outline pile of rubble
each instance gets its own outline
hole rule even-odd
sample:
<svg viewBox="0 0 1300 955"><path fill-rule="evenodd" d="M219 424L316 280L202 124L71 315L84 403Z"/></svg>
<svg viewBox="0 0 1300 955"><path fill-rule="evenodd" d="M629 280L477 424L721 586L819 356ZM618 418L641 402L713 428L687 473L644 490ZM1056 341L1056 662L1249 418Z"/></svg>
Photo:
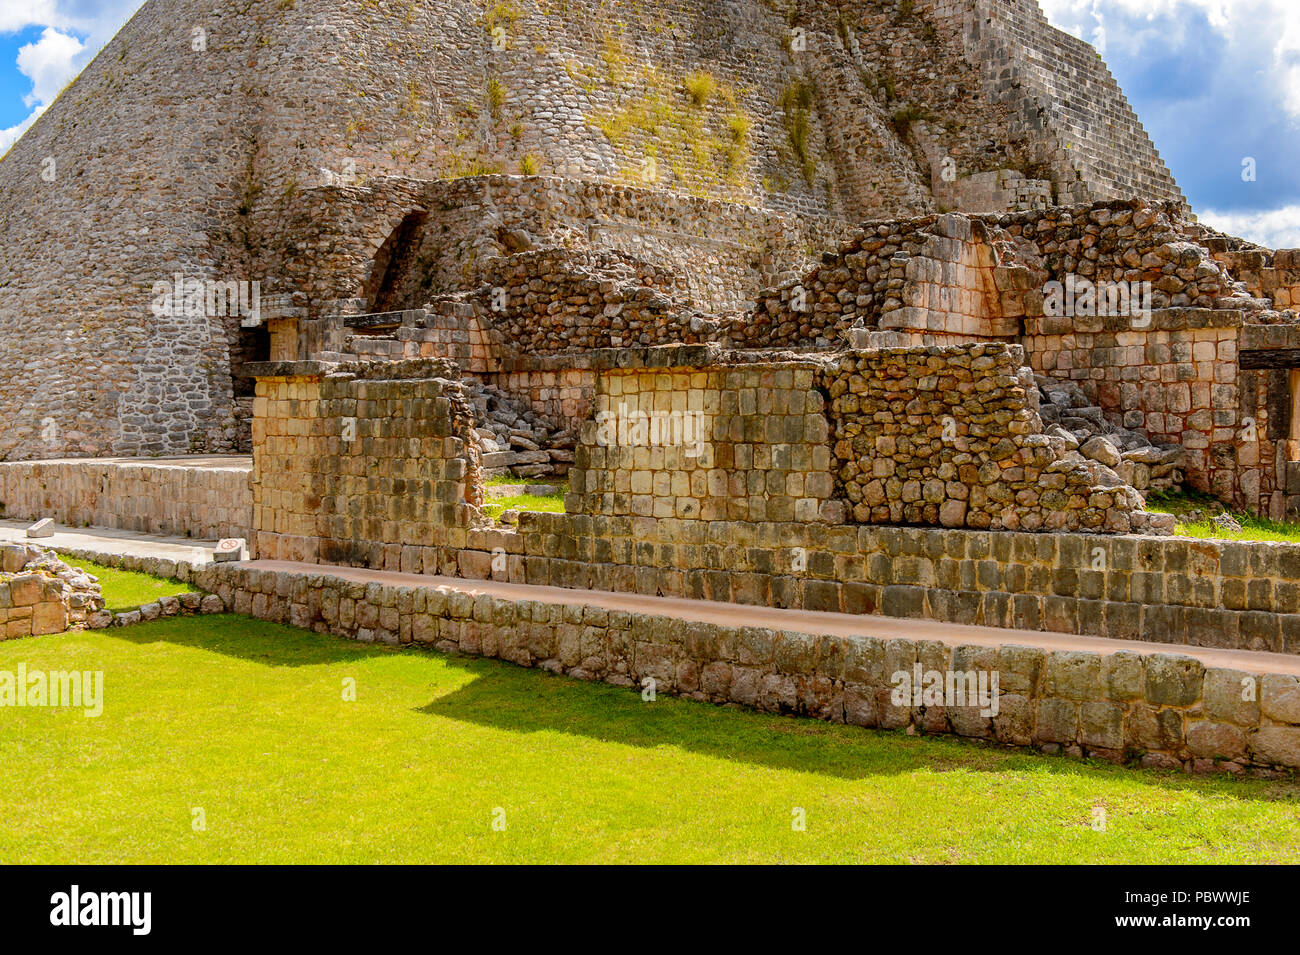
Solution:
<svg viewBox="0 0 1300 955"><path fill-rule="evenodd" d="M63 562L54 551L32 545L17 543L0 545L0 580L20 588L25 584L33 584L39 579L42 599L60 600L66 610L66 622L68 626L84 624L92 628L106 627L112 620L112 614L107 610L98 578Z"/></svg>
<svg viewBox="0 0 1300 955"><path fill-rule="evenodd" d="M549 419L523 404L518 398L494 386L465 379L475 413L475 423L483 454L482 463L487 477L504 477L512 474L519 477L565 476L574 460L576 436L572 431L558 427Z"/></svg>
<svg viewBox="0 0 1300 955"><path fill-rule="evenodd" d="M1039 412L1047 435L1064 439L1068 452L1081 460L1093 461L1112 471L1118 483L1127 484L1142 492L1170 490L1181 485L1184 477L1185 450L1179 445L1155 445L1145 434L1115 425L1106 419L1101 408L1093 405L1084 391L1074 382L1037 375L1036 380L1039 390Z"/></svg>

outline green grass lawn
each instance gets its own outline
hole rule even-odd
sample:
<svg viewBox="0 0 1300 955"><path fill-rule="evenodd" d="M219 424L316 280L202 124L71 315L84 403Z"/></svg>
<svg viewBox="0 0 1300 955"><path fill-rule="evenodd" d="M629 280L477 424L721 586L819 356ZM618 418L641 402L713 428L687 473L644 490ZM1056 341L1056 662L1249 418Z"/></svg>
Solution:
<svg viewBox="0 0 1300 955"><path fill-rule="evenodd" d="M564 495L530 495L524 494L489 500L485 504L483 510L485 514L495 520L507 509L513 509L521 511L531 511L564 513Z"/></svg>
<svg viewBox="0 0 1300 955"><path fill-rule="evenodd" d="M485 482L485 486L539 485L562 486L567 486L568 478L562 475L558 476L532 477L499 476L488 478Z"/></svg>
<svg viewBox="0 0 1300 955"><path fill-rule="evenodd" d="M1300 525L1275 521L1242 512L1230 512L1242 527L1241 531L1227 531L1214 525L1208 516L1202 520L1185 520L1190 511L1199 511L1204 514L1223 509L1223 505L1211 496L1193 491L1155 492L1147 497L1146 510L1151 512L1173 514L1179 519L1174 532L1180 536L1207 539L1265 541L1300 543Z"/></svg>
<svg viewBox="0 0 1300 955"><path fill-rule="evenodd" d="M135 572L120 570L60 554L60 559L72 566L81 568L98 579L102 587L107 609L115 613L124 612L155 601L162 597L197 591L188 584Z"/></svg>
<svg viewBox="0 0 1300 955"><path fill-rule="evenodd" d="M628 690L573 681L493 661L373 647L229 615L163 620L123 630L30 638L0 643L0 668L90 669L104 672L104 712L98 719L61 709L0 709L0 863L293 862L830 862L1300 862L1300 787L1290 782L1232 781L1164 774L766 715L661 697L653 703ZM1106 811L1106 832L1092 829L1095 806ZM806 813L806 830L791 828L796 808ZM192 828L195 808L204 810L205 831ZM342 699L346 681L355 681L356 701Z"/></svg>

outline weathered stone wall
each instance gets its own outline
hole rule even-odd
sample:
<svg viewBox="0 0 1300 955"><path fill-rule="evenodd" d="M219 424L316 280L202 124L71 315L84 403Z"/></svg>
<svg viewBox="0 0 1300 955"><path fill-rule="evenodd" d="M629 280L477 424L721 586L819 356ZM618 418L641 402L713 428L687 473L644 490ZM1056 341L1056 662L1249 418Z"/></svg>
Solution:
<svg viewBox="0 0 1300 955"><path fill-rule="evenodd" d="M898 222L866 224L861 233L837 251L823 256L823 264L803 277L763 291L754 312L731 321L724 331L743 347L802 347L837 344L846 329L865 328L905 332L915 338L930 334L952 341L1014 337L1024 308L1003 308L1002 290L1029 286L1028 271L1022 266L1002 264L992 244L995 235L984 220L955 215L936 215Z"/></svg>
<svg viewBox="0 0 1300 955"><path fill-rule="evenodd" d="M1025 344L1031 366L1038 372L1078 382L1119 425L1144 431L1153 441L1178 443L1186 449L1186 472L1190 485L1229 502L1255 506L1259 496L1243 493L1244 455L1239 458L1240 420L1237 355L1242 312L1181 308L1160 310L1145 316L1113 316L1089 318L1028 318Z"/></svg>
<svg viewBox="0 0 1300 955"><path fill-rule="evenodd" d="M484 380L524 400L534 410L576 433L590 414L596 386L595 356L577 356L573 361L566 356L562 358L518 359L504 361L496 373L482 376Z"/></svg>
<svg viewBox="0 0 1300 955"><path fill-rule="evenodd" d="M299 191L253 216L266 236L260 266L278 292L301 294L314 316L348 308L356 312L420 308L441 295L496 284L490 274L511 266L500 259L522 253L603 251L671 273L675 300L685 306L720 312L750 301L783 270L809 268L820 249L837 247L853 233L846 223L820 216L797 217L697 196L680 196L645 185L574 181L548 176L484 175L440 182L388 177L349 187L325 186Z"/></svg>
<svg viewBox="0 0 1300 955"><path fill-rule="evenodd" d="M300 353L317 360L374 360L391 361L422 358L441 358L454 360L464 373L481 374L495 371L508 351L501 335L481 317L478 309L469 303L440 298L425 308L347 317L336 316L304 321L298 335L300 346L292 355L281 360L294 361ZM331 347L312 347L315 343Z"/></svg>
<svg viewBox="0 0 1300 955"><path fill-rule="evenodd" d="M1193 645L1300 653L1300 547L1295 545L1069 533L1045 534L916 528L734 522L522 513L517 532L470 534L469 548L506 549L505 570L476 573L477 556L462 564L456 552L441 551L440 573L560 586L921 619Z"/></svg>
<svg viewBox="0 0 1300 955"><path fill-rule="evenodd" d="M833 499L824 398L816 387L817 366L805 362L712 367L609 369L598 375L593 414L583 426L566 504L574 513L716 520L843 522L844 505Z"/></svg>
<svg viewBox="0 0 1300 955"><path fill-rule="evenodd" d="M701 322L693 330L689 311L674 299L678 275L617 253L548 249L496 259L484 267L484 287L471 297L496 333L517 354L538 355L595 349L657 345L673 342L692 344L700 341Z"/></svg>
<svg viewBox="0 0 1300 955"><path fill-rule="evenodd" d="M1082 176L1089 189L1166 193L1176 186L1139 177L1155 153L1116 142L1140 139L1140 128L1089 48L1047 29L1030 0L1003 7L989 26L985 0L958 0L900 23L891 3L769 5L753 0L620 4L591 0L420 4L286 3L281 0L150 0L0 163L0 364L21 371L0 382L0 406L11 409L0 447L2 458L235 450L243 440L236 380L243 363L265 356L261 333L228 316L156 317L152 285L182 274L194 280L264 284L261 319L270 322L331 313L369 293L410 293L416 300L381 307L421 307L441 276L473 271L498 238L483 233L484 219L553 215L503 194L500 203L426 204L408 176L444 179L540 173L561 178L575 198L597 208L616 201L615 184L636 186L638 214L585 215L562 244L614 249L684 275L694 307L718 311L749 301L771 276L839 243L840 219L930 211L935 159L943 152L976 176L1028 161L1027 145L1082 133L1084 163L1053 167L1053 178ZM400 269L388 286L370 269L394 232L416 240L388 249ZM1082 98L1046 69L1063 51L1090 94ZM1012 63L1017 75L980 78L978 65ZM449 240L419 232L449 228ZM764 259L778 249L785 265Z"/></svg>
<svg viewBox="0 0 1300 955"><path fill-rule="evenodd" d="M1095 283L1151 282L1151 308L1184 307L1266 309L1269 303L1252 301L1248 291L1212 254L1200 239L1201 228L1187 219L1178 204L1119 200L987 218L988 224L997 230L1018 260L1039 273L1039 284L1072 276ZM1036 298L1028 296L1029 314L1042 314Z"/></svg>
<svg viewBox="0 0 1300 955"><path fill-rule="evenodd" d="M1148 640L1300 653L1300 547L1141 537L934 530L833 524L825 503L791 518L752 509L768 493L766 475L761 487L744 485L746 513L702 520L680 498L693 498L696 473L703 477L703 504L709 500L709 469L669 467L667 490L656 493L651 477L650 513L636 514L630 482L640 454L653 448L618 448L613 476L627 474L627 510L604 514L605 491L593 499L586 488L594 477L589 451L599 447L588 433L578 471L574 502L591 513L521 514L518 529L480 525L474 519L464 445L424 453L443 479L428 495L407 493L388 478L412 476L405 437L386 445L377 441L338 462L340 422L326 415L316 392L277 391L262 413L285 419L257 428L269 437L258 461L267 471L257 519L259 555L583 588L890 615ZM794 378L809 362L756 363L726 370L743 374L734 385L723 378L709 386L709 370L718 364L716 347L598 353L613 366L594 369L599 389L612 398L609 383L652 374L649 404L690 411L692 380L677 388L674 375L700 375L700 411L715 387L718 400L753 387L755 409L762 391L778 404L800 390ZM418 400L421 381L339 380L340 387L373 386L385 400ZM326 367L273 367L274 389L295 385L294 375L323 388ZM357 404L358 429L401 429L388 419L391 407ZM364 492L338 493L341 468L370 468ZM425 428L451 407L405 412ZM741 445L750 421L755 429L763 415L734 415ZM671 513L654 511L659 495L673 499ZM379 377L403 372L378 365L365 373ZM317 538L333 541L334 554L323 555ZM769 444L766 432L754 432L756 446ZM813 454L818 448L803 431L800 438ZM328 415L343 415L346 404L331 406ZM791 373L788 392L778 375Z"/></svg>
<svg viewBox="0 0 1300 955"><path fill-rule="evenodd" d="M261 557L378 566L403 546L442 542L444 533L463 532L479 520L483 484L472 409L453 365L444 361L413 361L390 366L359 364L328 367L329 373L304 374L304 364L260 365L254 435L253 513L256 551Z"/></svg>
<svg viewBox="0 0 1300 955"><path fill-rule="evenodd" d="M181 273L192 278L250 279L240 253L242 245L217 238L238 232L248 146L245 132L256 125L243 111L258 29L248 3L218 0L197 13L191 0L151 0L0 160L0 246L0 404L6 415L0 431L0 459L235 450L237 439L229 351L238 334L238 319L156 317L152 285ZM191 49L191 26L201 22L220 32L202 55Z"/></svg>
<svg viewBox="0 0 1300 955"><path fill-rule="evenodd" d="M1097 530L1120 533L1149 528L1139 493L1115 479L1107 481L1095 462L1068 459L1062 439L1045 436L1038 413L1038 392L1019 346L991 343L971 346L879 350L849 353L824 372L818 382L828 393L834 469L838 489L850 501L852 519L862 523L920 524L978 528L1040 530Z"/></svg>
<svg viewBox="0 0 1300 955"><path fill-rule="evenodd" d="M967 61L978 70L978 81L987 98L1007 108L1006 136L1013 142L1026 138L1037 147L1037 155L1049 170L1059 204L1096 199L1139 197L1186 201L1124 95L1093 46L1049 25L1036 0L919 0L915 6L931 14L940 34L959 37L965 47Z"/></svg>
<svg viewBox="0 0 1300 955"><path fill-rule="evenodd" d="M1066 651L1007 644L950 646L939 642L874 638L865 619L863 636L844 636L722 625L588 605L504 599L395 582L360 583L329 575L247 568L235 565L199 572L206 585L239 613L352 638L498 658L575 677L639 689L651 680L657 692L880 729L915 729L1113 760L1138 760L1145 766L1240 772L1245 768L1300 768L1300 682L1292 675L1208 667L1193 657L1166 653ZM910 677L920 670L997 686L985 700L894 697L900 672Z"/></svg>
<svg viewBox="0 0 1300 955"><path fill-rule="evenodd" d="M900 331L916 337L927 334L959 340L1014 339L1021 335L1068 334L1074 327L1074 315L1044 318L1045 289L1049 282L1151 283L1149 301L1141 299L1151 309L1197 307L1205 309L1267 311L1269 302L1256 299L1200 241L1200 227L1184 219L1177 205L1132 200L986 216L947 214L868 224L835 252L826 252L819 267L761 292L754 312L730 320L725 329L735 343L747 347L809 347L835 343L850 327ZM1032 342L1036 348L1051 348L1052 342Z"/></svg>
<svg viewBox="0 0 1300 955"><path fill-rule="evenodd" d="M252 516L249 483L252 468L247 459L233 458L228 462L209 462L90 459L29 462L0 462L0 518L36 521L47 517L61 524L77 527L95 526L206 540L248 536Z"/></svg>

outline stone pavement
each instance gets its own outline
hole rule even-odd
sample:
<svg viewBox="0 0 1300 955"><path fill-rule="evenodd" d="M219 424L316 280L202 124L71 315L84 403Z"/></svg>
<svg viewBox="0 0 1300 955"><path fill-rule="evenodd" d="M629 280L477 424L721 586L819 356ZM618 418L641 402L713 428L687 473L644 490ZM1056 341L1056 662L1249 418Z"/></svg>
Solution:
<svg viewBox="0 0 1300 955"><path fill-rule="evenodd" d="M69 551L113 557L149 557L185 561L198 566L210 562L212 549L217 542L180 537L149 535L131 531L103 527L75 528L55 524L55 533L52 537L28 540L25 532L32 522L24 521L0 520L0 543L9 542L32 543L64 552Z"/></svg>
<svg viewBox="0 0 1300 955"><path fill-rule="evenodd" d="M1146 656L1162 653L1194 657L1208 668L1239 669L1250 673L1300 674L1300 655L1194 647L1184 645L955 624L924 620L762 607L683 598L671 598L480 580L473 580L284 561L256 560L238 564L241 568L307 576L320 575L353 582L436 589L445 593L459 592L502 599L571 606L576 604L609 610L670 617L728 627L752 627L833 636L869 636L877 638L938 641L950 646L1004 646L1010 644L1037 647L1050 651L1090 651L1105 655L1124 650Z"/></svg>

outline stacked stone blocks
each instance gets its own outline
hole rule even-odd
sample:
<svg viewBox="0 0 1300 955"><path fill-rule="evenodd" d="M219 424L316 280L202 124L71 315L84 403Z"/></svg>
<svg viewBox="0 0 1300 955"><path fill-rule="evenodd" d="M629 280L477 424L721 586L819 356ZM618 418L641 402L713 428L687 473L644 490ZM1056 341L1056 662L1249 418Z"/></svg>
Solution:
<svg viewBox="0 0 1300 955"><path fill-rule="evenodd" d="M1232 772L1300 768L1300 683L1294 675L1208 667L1195 657L1166 653L1067 651L1012 645L949 645L932 641L834 635L725 625L611 609L584 603L505 599L461 590L394 583L361 583L321 573L284 572L231 566L205 572L209 587L237 612L369 642L417 646L501 659L570 676L697 699L874 728L918 730L1159 767ZM901 672L911 677L918 665L925 671L997 674L996 706L921 704L893 695Z"/></svg>

